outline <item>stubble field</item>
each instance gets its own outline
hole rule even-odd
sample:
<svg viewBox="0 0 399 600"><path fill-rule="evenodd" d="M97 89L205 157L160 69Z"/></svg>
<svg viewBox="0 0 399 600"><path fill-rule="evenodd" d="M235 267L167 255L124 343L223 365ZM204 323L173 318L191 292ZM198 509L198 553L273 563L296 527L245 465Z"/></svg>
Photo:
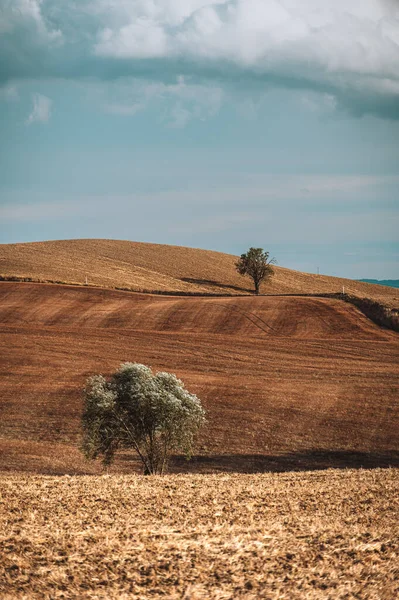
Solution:
<svg viewBox="0 0 399 600"><path fill-rule="evenodd" d="M240 276L235 269L236 256L208 250L167 245L104 239L77 239L13 244L0 244L0 276L30 277L34 281L55 281L83 285L87 279L90 285L112 288L122 287L138 291L171 293L240 295L252 293L253 286L249 280ZM340 293L344 285L347 293L372 298L388 306L399 308L399 292L393 288L341 278L301 272L277 266L273 279L263 286L262 294L291 294Z"/></svg>
<svg viewBox="0 0 399 600"><path fill-rule="evenodd" d="M3 600L70 598L113 599L140 598L201 599L345 599L394 600L399 592L398 575L398 513L399 479L397 469L329 471L287 474L231 475L110 476L58 477L11 475L1 476L0 513L0 595Z"/></svg>

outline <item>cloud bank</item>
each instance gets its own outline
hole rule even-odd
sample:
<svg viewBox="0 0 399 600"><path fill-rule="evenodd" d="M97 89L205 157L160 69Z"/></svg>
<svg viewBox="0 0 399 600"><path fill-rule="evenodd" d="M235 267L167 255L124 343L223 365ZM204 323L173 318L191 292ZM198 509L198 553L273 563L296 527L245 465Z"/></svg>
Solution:
<svg viewBox="0 0 399 600"><path fill-rule="evenodd" d="M196 82L210 80L248 87L282 87L318 91L331 97L336 104L356 114L373 113L386 118L399 118L399 3L395 0L256 0L86 0L0 0L0 80L4 83L12 79L48 77L114 79L126 76L141 77L168 85L179 76L193 77Z"/></svg>

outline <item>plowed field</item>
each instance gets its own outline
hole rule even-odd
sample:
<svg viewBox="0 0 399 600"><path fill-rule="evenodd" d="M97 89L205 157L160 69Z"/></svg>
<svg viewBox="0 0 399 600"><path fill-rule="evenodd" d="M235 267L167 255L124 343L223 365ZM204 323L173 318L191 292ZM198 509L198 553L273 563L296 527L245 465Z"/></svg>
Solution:
<svg viewBox="0 0 399 600"><path fill-rule="evenodd" d="M87 473L100 471L100 465L84 462L78 450L82 389L87 376L101 372L108 375L123 361L143 362L155 369L172 371L183 379L188 389L198 394L207 409L209 424L198 441L197 455L190 464L176 457L172 469L197 471L222 470L252 471L315 468L327 466L368 466L398 464L399 397L399 334L379 328L352 306L337 300L320 298L272 297L190 298L147 295L107 290L41 284L1 282L0 287L0 356L1 364L0 437L1 469L45 473ZM127 455L120 457L114 468L117 472L126 472L137 466Z"/></svg>

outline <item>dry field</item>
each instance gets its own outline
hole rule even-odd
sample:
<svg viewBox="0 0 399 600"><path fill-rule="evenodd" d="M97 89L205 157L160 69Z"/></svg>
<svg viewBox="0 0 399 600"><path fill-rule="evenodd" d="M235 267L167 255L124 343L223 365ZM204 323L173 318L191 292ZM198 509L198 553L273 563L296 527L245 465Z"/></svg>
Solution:
<svg viewBox="0 0 399 600"><path fill-rule="evenodd" d="M174 297L63 285L0 282L0 598L5 600L169 598L186 600L215 599L329 599L392 600L398 598L398 469L377 467L399 466L399 334L379 328L353 306L336 299L280 296ZM197 452L191 463L174 456L167 477L138 477L139 464L128 452L119 456L109 475L102 475L101 465L85 461L78 450L80 435L81 391L87 377L96 372L111 373L123 360L142 362L158 370L174 371L202 400L210 423L198 439ZM246 293L232 266L235 257L186 249L137 244L98 240L16 245L7 264L10 246L1 246L2 265L11 264L12 275L80 282L90 264L99 280L93 282L111 287L120 284L159 290ZM313 282L313 291L336 291L337 280L278 269L273 293L300 293ZM394 303L398 290L358 284L386 296L378 300ZM162 271L154 269L162 248Z"/></svg>
<svg viewBox="0 0 399 600"><path fill-rule="evenodd" d="M70 283L84 284L87 275L89 284L107 287L120 287L143 291L233 294L246 294L252 291L251 282L239 276L234 267L236 257L218 252L174 246L100 239L85 239L14 244L0 244L0 276L30 277L37 280L60 281ZM392 288L321 275L309 274L278 267L273 281L263 288L263 293L271 294L332 293L341 292L343 285L348 293L359 296L372 298L392 307L399 308L399 290Z"/></svg>
<svg viewBox="0 0 399 600"><path fill-rule="evenodd" d="M104 476L60 477L5 475L0 478L0 596L3 600L64 598L93 599L161 598L195 600L203 599L334 600L395 600L399 595L398 542L399 537L398 514L399 478L397 469L330 471L286 474L238 475Z"/></svg>
<svg viewBox="0 0 399 600"><path fill-rule="evenodd" d="M352 306L335 299L286 297L246 297L212 298L170 297L61 285L1 282L0 287L0 470L50 474L101 473L101 465L84 461L77 448L79 440L82 389L87 376L100 372L108 375L123 361L135 361L150 365L155 369L175 372L202 400L208 412L209 425L200 436L195 459L189 463L176 457L172 464L172 471L212 472L217 471L260 472L350 466L399 466L399 346L397 333L379 328ZM113 472L130 473L139 466L126 455L119 458Z"/></svg>

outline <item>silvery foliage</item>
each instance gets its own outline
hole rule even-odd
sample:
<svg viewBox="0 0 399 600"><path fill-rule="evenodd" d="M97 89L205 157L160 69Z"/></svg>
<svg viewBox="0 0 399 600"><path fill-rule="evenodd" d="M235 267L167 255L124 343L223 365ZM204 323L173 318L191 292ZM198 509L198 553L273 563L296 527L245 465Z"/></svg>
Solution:
<svg viewBox="0 0 399 600"><path fill-rule="evenodd" d="M171 451L183 451L188 458L191 456L195 435L205 421L205 412L199 399L185 389L183 382L174 375L166 372L153 373L149 367L136 363L125 363L114 373L108 382L101 374L88 379L84 393L83 434L82 450L87 457L93 459L102 456L104 464L109 465L118 449L133 448L139 455L143 463L145 473L162 473L166 467Z"/></svg>

